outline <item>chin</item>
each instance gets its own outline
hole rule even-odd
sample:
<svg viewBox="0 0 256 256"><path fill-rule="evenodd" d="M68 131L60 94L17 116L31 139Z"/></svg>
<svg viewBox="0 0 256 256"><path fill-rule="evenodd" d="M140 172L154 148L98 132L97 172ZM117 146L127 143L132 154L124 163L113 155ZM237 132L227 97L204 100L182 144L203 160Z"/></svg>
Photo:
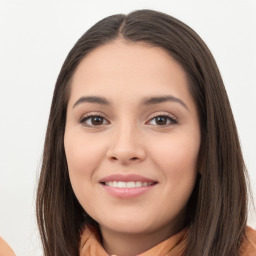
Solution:
<svg viewBox="0 0 256 256"><path fill-rule="evenodd" d="M114 232L123 233L138 234L154 232L156 222L147 221L145 220L145 216L140 218L135 218L135 214L126 218L117 218L117 217L113 219L108 221L104 220L103 222L99 222L99 225L113 231Z"/></svg>
<svg viewBox="0 0 256 256"><path fill-rule="evenodd" d="M118 227L114 225L109 227L104 226L113 232L121 233L126 234L140 234L151 233L153 230L146 226L131 225L127 224L129 225L123 225Z"/></svg>

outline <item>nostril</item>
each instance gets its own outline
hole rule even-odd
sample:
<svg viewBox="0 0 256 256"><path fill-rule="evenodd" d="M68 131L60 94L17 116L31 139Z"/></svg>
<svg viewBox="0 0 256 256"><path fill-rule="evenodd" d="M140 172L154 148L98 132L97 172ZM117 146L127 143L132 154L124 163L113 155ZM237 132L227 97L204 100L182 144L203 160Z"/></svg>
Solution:
<svg viewBox="0 0 256 256"><path fill-rule="evenodd" d="M127 158L127 160L125 160L121 158L115 157L117 156L112 156L110 159L110 160L115 161L121 160L122 161L136 161L140 158L136 157Z"/></svg>

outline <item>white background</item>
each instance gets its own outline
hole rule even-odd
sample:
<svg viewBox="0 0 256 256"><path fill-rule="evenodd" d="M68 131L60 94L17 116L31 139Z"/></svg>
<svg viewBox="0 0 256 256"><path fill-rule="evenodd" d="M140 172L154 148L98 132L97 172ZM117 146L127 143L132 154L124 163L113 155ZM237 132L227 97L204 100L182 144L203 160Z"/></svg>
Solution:
<svg viewBox="0 0 256 256"><path fill-rule="evenodd" d="M37 180L39 174L44 138L53 89L60 68L68 52L80 36L97 21L109 15L119 13L127 13L133 10L142 8L153 9L167 13L183 21L197 31L207 44L215 57L223 77L233 110L240 138L245 160L250 176L254 196L256 197L256 80L256 0L228 0L171 0L167 1L145 0L128 1L114 0L54 1L0 0L0 235L5 238L18 255L27 256L42 255L35 219L35 196ZM256 224L255 212L251 211L248 223L255 228Z"/></svg>

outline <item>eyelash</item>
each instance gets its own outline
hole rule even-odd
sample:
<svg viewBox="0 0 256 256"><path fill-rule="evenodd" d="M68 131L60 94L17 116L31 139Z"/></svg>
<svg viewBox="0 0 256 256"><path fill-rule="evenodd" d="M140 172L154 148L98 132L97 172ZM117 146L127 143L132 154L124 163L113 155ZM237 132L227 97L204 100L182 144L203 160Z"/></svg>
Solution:
<svg viewBox="0 0 256 256"><path fill-rule="evenodd" d="M105 124L96 125L90 124L88 124L85 122L91 119L92 122L92 118L95 118L93 117L103 119L103 123L105 119L106 122L106 118L104 118L104 117L100 115L98 115L94 114L96 115L90 114L88 115L87 115L83 117L82 118L80 121L80 123L87 127L94 127L103 125L107 125ZM109 123L108 120L107 122Z"/></svg>
<svg viewBox="0 0 256 256"><path fill-rule="evenodd" d="M93 128L99 126L106 125L110 123L108 120L101 115L97 115L90 114L85 116L80 120L80 122L81 124L87 127ZM161 127L165 127L177 124L178 123L176 119L168 115L164 114L162 115L160 114L153 117L148 121L145 123L147 124L153 120L157 121L156 120L156 118L167 118L167 120L168 124L159 125L155 124L154 125ZM93 117L102 119L104 123L98 125L92 124L92 118L95 118ZM91 124L89 124L85 123L89 120L91 120ZM152 125L151 123L150 125Z"/></svg>
<svg viewBox="0 0 256 256"><path fill-rule="evenodd" d="M174 118L168 115L164 114L163 115L159 114L161 115L157 115L150 119L147 123L153 120L155 120L155 122L156 124L156 118L163 118L167 119L167 121L168 123L163 125L159 125L155 124L155 125L161 127L166 127L177 124L177 120Z"/></svg>

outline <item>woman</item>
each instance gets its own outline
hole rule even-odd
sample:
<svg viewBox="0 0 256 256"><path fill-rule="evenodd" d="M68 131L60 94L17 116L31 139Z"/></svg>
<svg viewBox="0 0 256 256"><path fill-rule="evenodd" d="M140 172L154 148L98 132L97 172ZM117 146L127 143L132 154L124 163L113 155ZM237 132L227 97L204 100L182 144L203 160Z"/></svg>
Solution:
<svg viewBox="0 0 256 256"><path fill-rule="evenodd" d="M252 229L246 228L247 204L245 168L234 121L227 95L220 75L214 59L206 46L196 33L183 23L165 14L148 10L140 10L127 15L114 15L101 20L84 34L69 53L59 74L53 97L45 143L42 168L37 195L37 214L45 255L108 255L114 254L119 256L134 255L189 255L193 256L240 255L256 255L256 234Z"/></svg>

